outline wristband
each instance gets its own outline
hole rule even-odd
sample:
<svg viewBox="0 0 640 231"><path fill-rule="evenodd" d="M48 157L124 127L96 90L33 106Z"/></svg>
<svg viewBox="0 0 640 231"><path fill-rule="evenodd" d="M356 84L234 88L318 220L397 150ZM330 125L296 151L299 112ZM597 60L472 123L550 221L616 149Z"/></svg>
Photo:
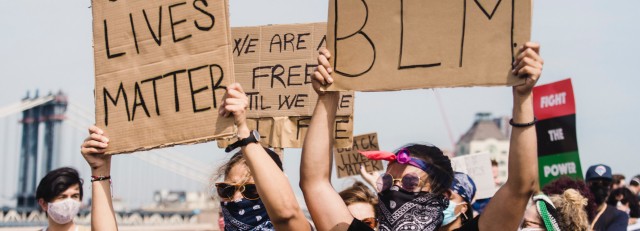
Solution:
<svg viewBox="0 0 640 231"><path fill-rule="evenodd" d="M511 126L520 128L532 126L536 124L538 120L536 119L538 118L534 117L534 120L528 123L515 123L513 120L513 118L509 120L509 123Z"/></svg>
<svg viewBox="0 0 640 231"><path fill-rule="evenodd" d="M100 181L106 180L110 180L112 178L109 176L91 176L91 182Z"/></svg>

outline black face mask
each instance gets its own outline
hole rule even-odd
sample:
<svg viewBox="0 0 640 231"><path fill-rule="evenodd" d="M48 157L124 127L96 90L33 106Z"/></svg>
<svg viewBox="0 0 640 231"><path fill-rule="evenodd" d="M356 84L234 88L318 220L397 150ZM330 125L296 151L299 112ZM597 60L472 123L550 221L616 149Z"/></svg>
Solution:
<svg viewBox="0 0 640 231"><path fill-rule="evenodd" d="M376 207L377 212L380 216L379 230L384 231L391 230L395 231L412 230L435 230L440 227L444 217L443 212L448 205L449 201L445 196L426 192L419 192L415 193L406 191L394 185L391 189L383 191L378 194L379 198L379 202Z"/></svg>
<svg viewBox="0 0 640 231"><path fill-rule="evenodd" d="M610 187L606 185L599 185L595 184L589 186L590 190L593 194L594 195L596 204L599 205L605 202L609 193Z"/></svg>

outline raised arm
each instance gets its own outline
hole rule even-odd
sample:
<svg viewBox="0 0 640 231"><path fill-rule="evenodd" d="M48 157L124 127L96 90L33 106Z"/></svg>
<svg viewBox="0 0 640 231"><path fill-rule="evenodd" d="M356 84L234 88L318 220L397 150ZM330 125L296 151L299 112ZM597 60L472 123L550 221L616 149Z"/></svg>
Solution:
<svg viewBox="0 0 640 231"><path fill-rule="evenodd" d="M91 182L92 194L91 221L91 226L93 231L98 231L103 230L110 231L118 229L112 204L111 185L110 179L104 179ZM93 126L89 128L90 135L85 140L81 147L81 153L91 168L92 177L110 177L111 155L104 154L106 148L107 148L109 140L102 130L95 126Z"/></svg>
<svg viewBox="0 0 640 231"><path fill-rule="evenodd" d="M300 186L303 192L306 204L317 228L322 231L327 230L346 230L351 223L353 218L346 206L339 195L332 186L330 181L332 158L333 125L335 120L339 96L339 92L321 92L319 87L334 82L330 75L332 71L328 60L330 57L329 51L323 48L320 52L318 59L318 66L314 74L313 83L314 88L319 96L306 136L303 146L300 170L301 175Z"/></svg>
<svg viewBox="0 0 640 231"><path fill-rule="evenodd" d="M521 220L530 196L537 187L538 179L537 140L535 126L512 126L508 168L508 180L496 193L485 209L480 218L479 224L480 230L516 230ZM517 76L525 77L525 84L513 87L513 112L512 121L516 124L525 124L534 121L533 102L532 90L541 74L543 61L539 54L540 46L536 43L528 42L520 49L515 63L513 73Z"/></svg>
<svg viewBox="0 0 640 231"><path fill-rule="evenodd" d="M251 172L261 199L264 204L270 219L276 230L310 230L310 226L299 206L288 179L259 143L251 143L241 148L246 161L246 163ZM250 131L246 122L246 115L245 110L248 104L248 99L240 85L236 83L227 87L227 91L224 101L219 113L226 116L233 114L238 130L238 138L244 138L249 137Z"/></svg>

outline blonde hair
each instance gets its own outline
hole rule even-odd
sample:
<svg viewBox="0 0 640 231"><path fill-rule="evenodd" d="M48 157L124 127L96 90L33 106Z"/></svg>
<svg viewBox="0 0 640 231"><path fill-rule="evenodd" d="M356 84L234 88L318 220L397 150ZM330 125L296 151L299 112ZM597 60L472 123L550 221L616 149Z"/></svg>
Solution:
<svg viewBox="0 0 640 231"><path fill-rule="evenodd" d="M588 201L587 198L583 197L579 192L573 189L567 189L560 195L554 195L550 196L550 198L560 215L559 224L561 230L566 230L585 231L589 230L589 223L587 214L585 209Z"/></svg>

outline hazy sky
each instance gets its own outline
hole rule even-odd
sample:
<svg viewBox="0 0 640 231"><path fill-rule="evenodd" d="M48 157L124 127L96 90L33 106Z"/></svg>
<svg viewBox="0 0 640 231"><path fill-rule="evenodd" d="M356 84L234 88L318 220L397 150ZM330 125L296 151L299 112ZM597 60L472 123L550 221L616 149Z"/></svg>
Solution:
<svg viewBox="0 0 640 231"><path fill-rule="evenodd" d="M577 105L577 123L578 141L583 170L592 164L605 163L629 178L633 175L640 174L638 148L634 145L640 126L638 119L640 112L638 66L640 62L640 26L639 1L630 0L620 1L581 0L577 1L534 1L533 40L541 43L545 65L541 84L572 77ZM69 94L70 102L93 112L92 90L94 85L94 74L90 1L46 1L22 0L18 1L5 1L0 9L0 57L1 80L0 89L0 108L19 101L27 90L40 89L41 93L62 89ZM452 149L442 117L432 90L356 94L355 116L355 134L378 132L381 149L389 150L411 141L428 141L445 149ZM327 1L315 0L230 0L231 26L242 26L318 22L326 21ZM500 115L511 115L511 91L509 87L438 89L455 138L461 135L471 126L475 112L485 111ZM159 188L196 190L206 188L196 183L186 183L181 177L170 177L168 173L129 156L115 156L114 161L115 193L136 204L150 201L151 193ZM0 145L4 145L2 158L0 183L4 189L3 198L17 183L17 132L10 129L17 118L1 119ZM210 166L209 172L223 159L229 157L213 143L171 148ZM67 127L65 134L65 165L70 165L83 170L86 179L88 166L79 158L77 147L85 135ZM297 193L298 170L300 149L286 149L285 154L285 169ZM338 181L335 186L339 189L352 181Z"/></svg>

